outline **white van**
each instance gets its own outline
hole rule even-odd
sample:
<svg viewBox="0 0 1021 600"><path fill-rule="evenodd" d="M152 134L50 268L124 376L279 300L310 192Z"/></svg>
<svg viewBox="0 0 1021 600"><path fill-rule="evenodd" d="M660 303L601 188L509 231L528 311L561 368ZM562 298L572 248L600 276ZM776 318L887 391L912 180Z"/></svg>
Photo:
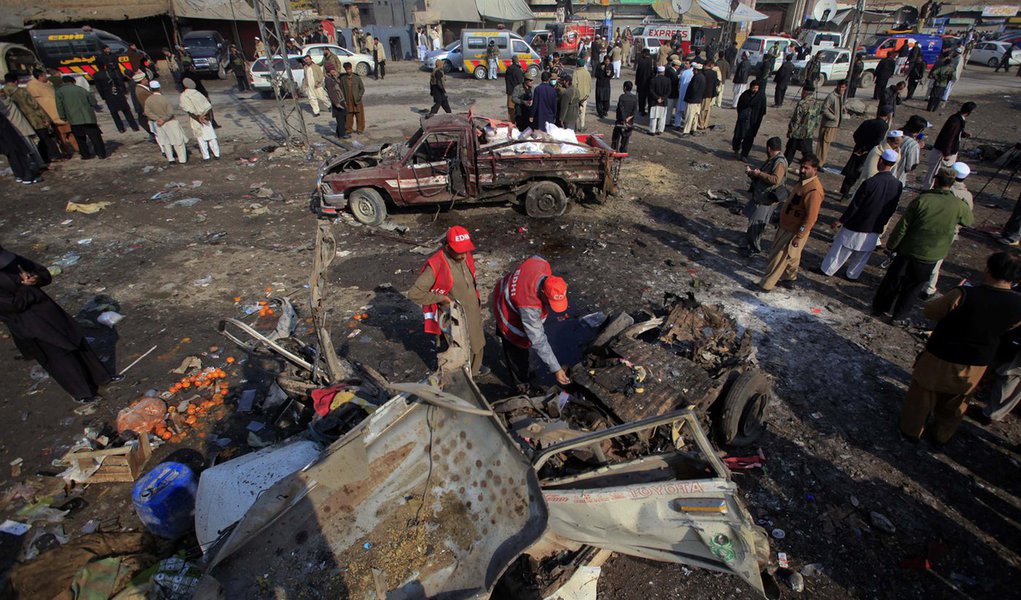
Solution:
<svg viewBox="0 0 1021 600"><path fill-rule="evenodd" d="M540 71L541 57L525 40L515 33L504 30L478 29L464 29L462 33L461 42L463 66L466 73L473 75L475 79L482 80L487 78L488 62L486 57L488 44L492 39L499 51L498 64L498 72L503 74L512 62L518 62L529 75L537 78Z"/></svg>
<svg viewBox="0 0 1021 600"><path fill-rule="evenodd" d="M804 30L799 36L798 42L802 46L810 48L806 56L813 56L820 50L832 48L839 48L843 46L843 37L842 33L833 31L826 31Z"/></svg>
<svg viewBox="0 0 1021 600"><path fill-rule="evenodd" d="M779 48L778 58L775 64L775 68L781 65L783 54L796 50L798 46L797 41L789 37L769 36L749 36L741 47L738 56L739 60L742 53L747 53L749 60L752 65L756 65L762 62L763 57L767 51L768 53L776 44Z"/></svg>

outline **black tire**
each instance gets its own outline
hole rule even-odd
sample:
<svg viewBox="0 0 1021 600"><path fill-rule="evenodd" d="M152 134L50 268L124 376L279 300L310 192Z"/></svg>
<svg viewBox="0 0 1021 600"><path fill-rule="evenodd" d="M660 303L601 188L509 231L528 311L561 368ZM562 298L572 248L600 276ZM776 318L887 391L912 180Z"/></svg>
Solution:
<svg viewBox="0 0 1021 600"><path fill-rule="evenodd" d="M529 66L526 70L526 74L532 77L538 79L540 72L539 66L535 64Z"/></svg>
<svg viewBox="0 0 1021 600"><path fill-rule="evenodd" d="M995 58L990 58L987 63L988 66L994 68L998 67L1000 64L1000 60L994 57Z"/></svg>
<svg viewBox="0 0 1021 600"><path fill-rule="evenodd" d="M371 188L360 188L351 193L349 199L349 206L354 217L361 223L370 226L377 226L381 224L385 221L387 215L385 202L379 192Z"/></svg>
<svg viewBox="0 0 1021 600"><path fill-rule="evenodd" d="M540 181L532 184L526 195L525 204L526 213L529 217L538 218L554 218L563 215L568 205L568 199L562 188L554 182L548 181Z"/></svg>
<svg viewBox="0 0 1021 600"><path fill-rule="evenodd" d="M453 71L453 67L450 61L448 60L443 60L442 63L442 69L444 73L445 74L449 74Z"/></svg>
<svg viewBox="0 0 1021 600"><path fill-rule="evenodd" d="M874 72L870 71L865 71L861 77L860 88L868 88L873 86L875 81L875 76Z"/></svg>
<svg viewBox="0 0 1021 600"><path fill-rule="evenodd" d="M367 76L370 72L370 67L368 63L363 62L359 62L354 69L355 73L361 77Z"/></svg>
<svg viewBox="0 0 1021 600"><path fill-rule="evenodd" d="M720 402L715 425L717 441L723 445L736 446L744 446L754 443L765 431L764 414L772 395L771 386L767 377L759 371L753 369L740 374L730 385Z"/></svg>
<svg viewBox="0 0 1021 600"><path fill-rule="evenodd" d="M488 71L487 67L479 65L473 70L473 75L476 80L483 80L487 79L488 75Z"/></svg>

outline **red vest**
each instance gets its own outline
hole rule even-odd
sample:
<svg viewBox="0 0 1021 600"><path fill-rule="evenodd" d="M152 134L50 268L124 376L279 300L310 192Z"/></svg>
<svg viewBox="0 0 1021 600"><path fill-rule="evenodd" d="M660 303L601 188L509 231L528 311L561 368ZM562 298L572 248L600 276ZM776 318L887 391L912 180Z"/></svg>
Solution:
<svg viewBox="0 0 1021 600"><path fill-rule="evenodd" d="M430 291L438 294L449 295L453 286L453 275L442 249L430 257L422 269L423 272L426 267L431 267L435 279ZM437 303L423 307L425 333L438 334L442 333L439 323L439 309ZM476 270L473 255L469 252L466 257L466 262L472 276L478 298L479 294L475 277Z"/></svg>
<svg viewBox="0 0 1021 600"><path fill-rule="evenodd" d="M507 274L498 282L494 291L493 311L498 330L503 337L520 348L531 348L531 342L526 335L519 313L519 308L534 308L541 309L541 318L545 321L549 311L539 295L539 283L542 278L553 275L548 261L534 255L526 260L515 270Z"/></svg>

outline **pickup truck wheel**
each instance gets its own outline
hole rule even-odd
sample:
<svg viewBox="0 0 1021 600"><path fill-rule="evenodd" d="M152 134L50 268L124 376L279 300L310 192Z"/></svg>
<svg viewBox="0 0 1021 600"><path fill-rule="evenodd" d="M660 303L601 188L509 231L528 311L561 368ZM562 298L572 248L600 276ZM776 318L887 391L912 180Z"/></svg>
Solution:
<svg viewBox="0 0 1021 600"><path fill-rule="evenodd" d="M724 397L715 423L717 438L721 444L733 446L745 446L753 443L765 432L764 414L771 396L770 383L764 374L756 370L750 370L740 374L728 388Z"/></svg>
<svg viewBox="0 0 1021 600"><path fill-rule="evenodd" d="M381 195L376 190L369 188L361 188L351 193L349 199L349 204L352 213L356 220L363 224L370 226L377 226L383 223L386 218L386 208L385 203Z"/></svg>
<svg viewBox="0 0 1021 600"><path fill-rule="evenodd" d="M529 66L527 70L526 69L526 74L534 78L538 78L540 71L538 65L532 64L534 65Z"/></svg>
<svg viewBox="0 0 1021 600"><path fill-rule="evenodd" d="M527 216L535 218L553 218L563 215L568 205L568 200L562 188L555 183L548 181L541 181L532 185L526 195L525 208Z"/></svg>
<svg viewBox="0 0 1021 600"><path fill-rule="evenodd" d="M860 88L866 88L870 87L874 85L875 77L874 72L870 71L867 71L862 74Z"/></svg>
<svg viewBox="0 0 1021 600"><path fill-rule="evenodd" d="M478 66L473 70L473 75L476 80L485 80L488 76L488 72L487 67L482 66Z"/></svg>
<svg viewBox="0 0 1021 600"><path fill-rule="evenodd" d="M361 62L356 65L354 69L356 73L361 77L365 77L369 74L370 70L368 63Z"/></svg>

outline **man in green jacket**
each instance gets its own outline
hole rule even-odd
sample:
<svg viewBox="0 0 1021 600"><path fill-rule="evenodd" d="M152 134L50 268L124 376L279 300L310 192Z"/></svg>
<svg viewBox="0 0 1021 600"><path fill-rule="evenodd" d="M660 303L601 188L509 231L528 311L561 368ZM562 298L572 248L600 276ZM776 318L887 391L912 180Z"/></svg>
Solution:
<svg viewBox="0 0 1021 600"><path fill-rule="evenodd" d="M26 88L20 87L17 82L17 76L13 73L7 73L4 77L3 90L24 115L35 132L38 138L37 149L44 162L49 165L52 159L61 157L55 141L51 134L51 119L45 110L29 92Z"/></svg>
<svg viewBox="0 0 1021 600"><path fill-rule="evenodd" d="M902 323L921 291L927 283L936 263L946 257L959 226L970 226L975 222L971 208L957 197L951 189L956 180L953 171L944 169L937 173L933 189L919 195L909 206L895 227L887 244L888 250L897 253L874 296L872 311L874 316L880 316L892 310L894 323Z"/></svg>
<svg viewBox="0 0 1021 600"><path fill-rule="evenodd" d="M63 76L63 84L56 91L56 105L59 117L68 122L77 141L82 159L87 160L93 158L93 152L103 160L107 157L106 148L97 122L95 109L98 105L96 99L89 91L74 84L74 78L69 76ZM92 151L88 146L92 142Z"/></svg>

